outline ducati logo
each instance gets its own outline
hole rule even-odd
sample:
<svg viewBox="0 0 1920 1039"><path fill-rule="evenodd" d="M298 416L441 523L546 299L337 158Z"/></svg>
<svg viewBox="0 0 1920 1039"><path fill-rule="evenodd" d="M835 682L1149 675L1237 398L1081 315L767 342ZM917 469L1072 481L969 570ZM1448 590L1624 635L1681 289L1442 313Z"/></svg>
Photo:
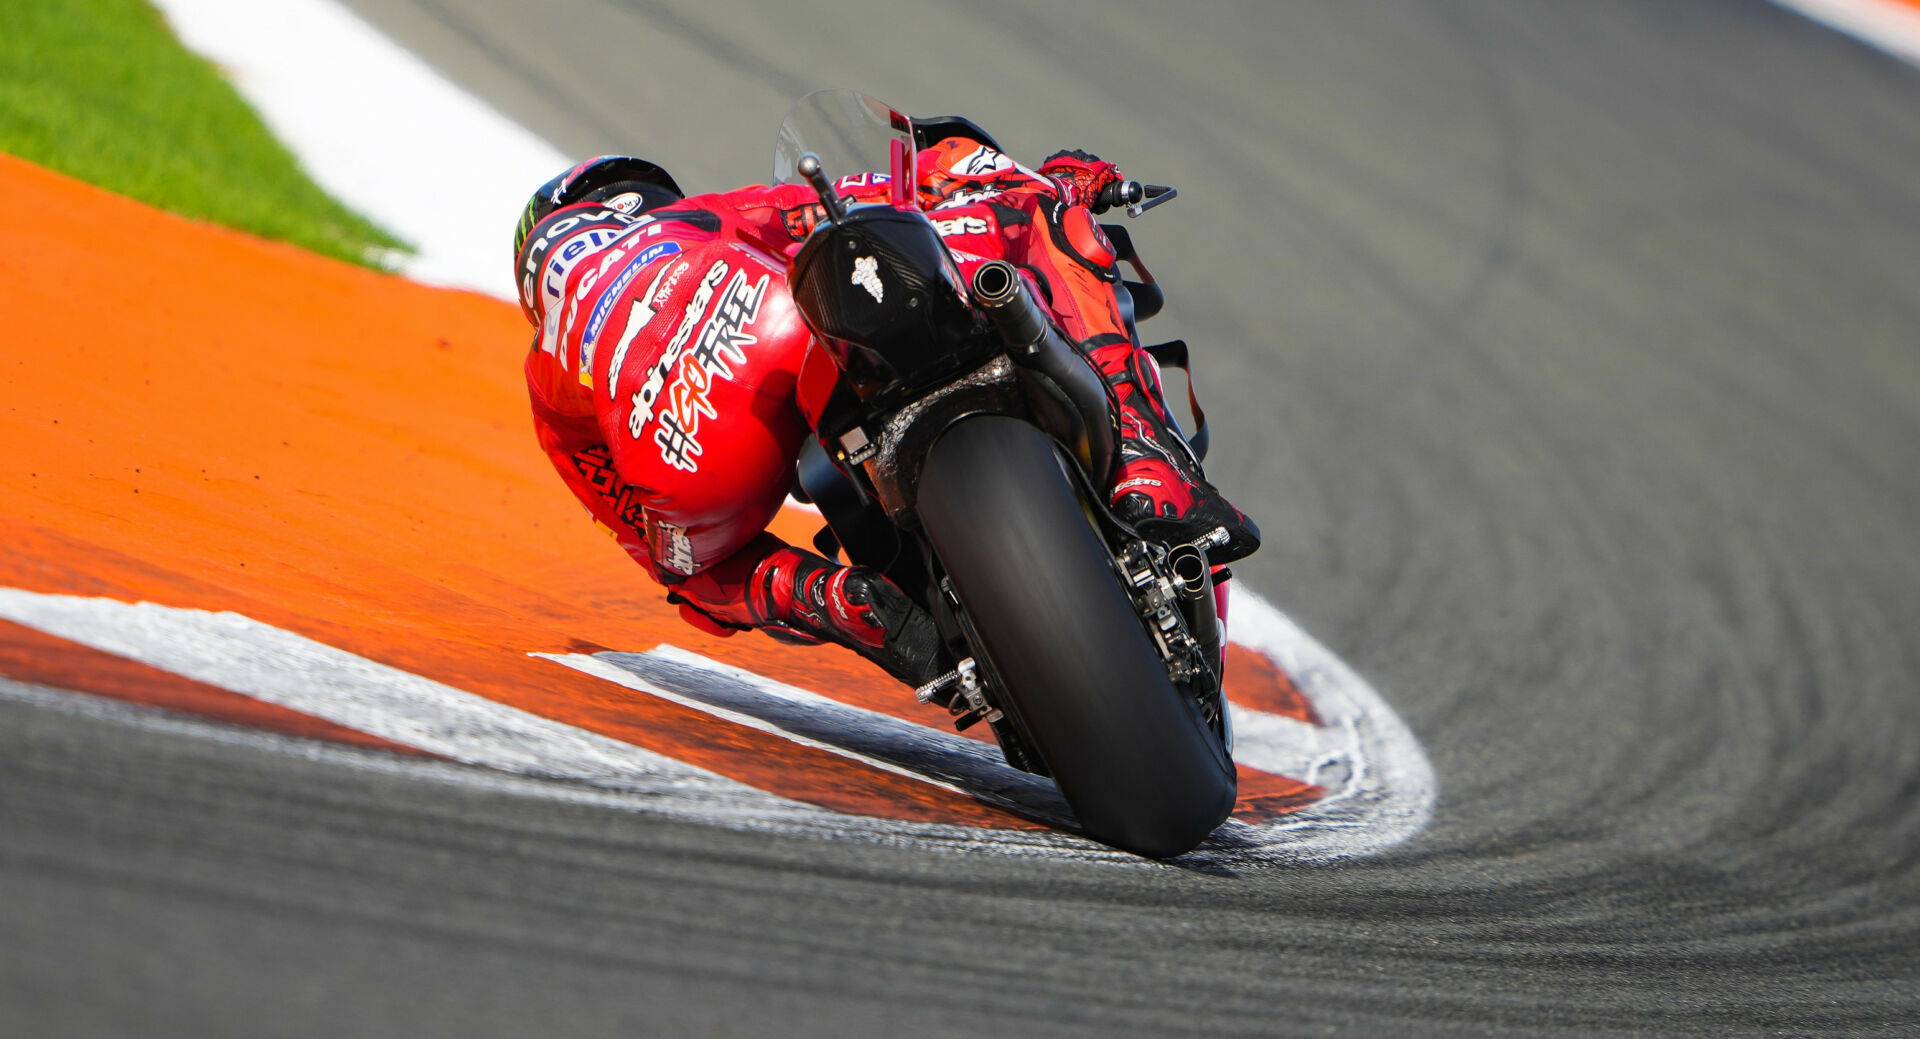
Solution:
<svg viewBox="0 0 1920 1039"><path fill-rule="evenodd" d="M878 266L876 257L869 256L857 258L854 263L851 283L867 290L877 303L883 301L884 286L878 275Z"/></svg>

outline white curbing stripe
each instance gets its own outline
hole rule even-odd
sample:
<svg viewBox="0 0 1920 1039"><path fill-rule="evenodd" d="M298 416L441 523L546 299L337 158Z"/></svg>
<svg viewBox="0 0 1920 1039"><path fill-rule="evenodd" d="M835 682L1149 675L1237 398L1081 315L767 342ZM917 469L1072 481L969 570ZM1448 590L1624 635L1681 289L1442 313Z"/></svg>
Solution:
<svg viewBox="0 0 1920 1039"><path fill-rule="evenodd" d="M1310 858L1342 858L1379 853L1412 837L1429 824L1438 794L1438 780L1417 739L1380 695L1352 668L1264 599L1237 581L1229 585L1231 600L1228 615L1232 641L1267 656L1294 681L1313 706L1325 727L1340 736L1318 733L1314 745L1296 744L1296 753L1319 752L1312 765L1302 771L1282 773L1325 787L1326 797L1291 817L1288 826L1307 827L1316 833L1304 841ZM1251 737L1237 733L1237 742L1246 743Z"/></svg>
<svg viewBox="0 0 1920 1039"><path fill-rule="evenodd" d="M237 614L0 588L0 618L199 681L466 763L523 775L557 777L673 796L751 802L754 809L804 807L665 756L542 717L402 671Z"/></svg>
<svg viewBox="0 0 1920 1039"><path fill-rule="evenodd" d="M624 807L734 828L923 848L973 849L1119 863L1143 861L1067 833L908 822L847 814L796 802L647 750L500 704L235 614L0 588L0 618L503 775L536 780L555 797L577 799L587 789ZM1353 674L1313 642L1291 643L1290 623L1255 598L1236 606L1252 616L1258 639L1286 645L1302 670L1294 678L1342 736L1324 756L1340 764L1340 780L1321 803L1279 820L1255 825L1235 821L1182 861L1242 867L1343 859L1382 851L1416 833L1430 812L1433 788L1425 757L1370 689L1341 687ZM844 754L826 735L854 708L670 648L646 657L633 656L609 680L709 711L719 698L731 720ZM901 736L934 753L918 755L919 770L869 754L847 754L927 782L926 762L945 756L938 785L1048 813L1047 802L1021 787L1028 778L987 760L988 748L955 750L944 743L954 736L887 716L899 730L880 734L897 756ZM740 688L670 692L635 669L635 661L676 666ZM19 683L0 682L0 697L42 701ZM599 658L559 659L573 668ZM849 743L875 734L848 732Z"/></svg>
<svg viewBox="0 0 1920 1039"><path fill-rule="evenodd" d="M968 779L979 779L997 772L1010 772L992 748L954 733L931 729L893 716L848 705L665 644L646 654L531 654L605 681L696 710L727 722L775 735L794 743L816 749L965 796L971 795L938 770L901 763L894 755L880 756L848 746L849 736L879 734L896 746L918 744L930 751L926 758L942 758ZM650 677L654 664L665 664L664 674L683 673L718 676L719 682L704 684L720 695L696 696ZM805 722L795 715L812 715Z"/></svg>
<svg viewBox="0 0 1920 1039"><path fill-rule="evenodd" d="M961 793L981 793L1021 805L1023 809L1048 808L1063 821L1071 817L1052 783L1010 768L996 748L950 730L938 708L925 708L940 724L921 723L851 705L665 643L648 653L532 654L582 672L733 722ZM1348 796L1347 786L1369 774L1351 723L1324 729L1281 715L1234 705L1235 761L1270 774L1329 784L1332 796Z"/></svg>
<svg viewBox="0 0 1920 1039"><path fill-rule="evenodd" d="M469 94L339 4L323 0L154 0L187 46L218 64L322 187L419 249L400 269L416 280L516 299L510 253L512 228L533 189L571 164L557 149Z"/></svg>

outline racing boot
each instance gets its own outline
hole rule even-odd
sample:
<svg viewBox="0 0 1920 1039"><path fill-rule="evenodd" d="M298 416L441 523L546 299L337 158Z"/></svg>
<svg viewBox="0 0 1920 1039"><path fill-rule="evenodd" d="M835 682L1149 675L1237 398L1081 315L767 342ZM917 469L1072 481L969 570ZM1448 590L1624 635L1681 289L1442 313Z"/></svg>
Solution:
<svg viewBox="0 0 1920 1039"><path fill-rule="evenodd" d="M1128 341L1091 350L1090 359L1116 394L1120 427L1119 470L1111 493L1114 512L1145 536L1170 543L1193 542L1217 528L1225 528L1229 539L1223 546L1207 550L1208 559L1217 565L1250 556L1262 543L1258 526L1230 503L1206 480L1199 462L1167 411L1157 366L1149 354Z"/></svg>
<svg viewBox="0 0 1920 1039"><path fill-rule="evenodd" d="M850 648L901 681L917 688L952 670L933 619L886 578L870 568L835 564L817 555L790 546L779 549L758 564L749 583L747 605L755 624L777 639L804 644L830 642Z"/></svg>

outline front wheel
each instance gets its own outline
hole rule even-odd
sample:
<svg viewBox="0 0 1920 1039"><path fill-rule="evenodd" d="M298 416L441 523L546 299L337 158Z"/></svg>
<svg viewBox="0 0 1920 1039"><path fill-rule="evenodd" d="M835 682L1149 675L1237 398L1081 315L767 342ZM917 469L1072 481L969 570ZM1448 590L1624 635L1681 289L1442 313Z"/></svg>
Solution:
<svg viewBox="0 0 1920 1039"><path fill-rule="evenodd" d="M1226 818L1234 803L1237 782L1231 762L1192 701L1176 691L1066 473L1048 436L1023 420L977 415L945 431L929 453L919 484L918 515L986 656L1017 716L1090 837L1145 856L1168 857L1192 849Z"/></svg>

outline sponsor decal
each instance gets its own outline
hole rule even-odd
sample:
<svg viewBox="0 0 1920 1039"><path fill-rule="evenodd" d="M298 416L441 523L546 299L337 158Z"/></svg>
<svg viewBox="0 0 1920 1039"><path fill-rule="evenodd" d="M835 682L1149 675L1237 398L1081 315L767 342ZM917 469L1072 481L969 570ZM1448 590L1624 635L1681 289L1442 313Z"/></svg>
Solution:
<svg viewBox="0 0 1920 1039"><path fill-rule="evenodd" d="M538 238L524 248L521 288L523 303L531 309L537 288L550 287L554 294L548 302L558 298L566 273L581 256L615 240L633 227L653 223L652 217L635 217L614 211L596 210L591 213L566 217L547 227ZM561 268L556 277L550 274L542 283L541 266L549 250L578 230L581 244L577 247L569 240L552 260ZM588 238L599 239L599 246L589 246Z"/></svg>
<svg viewBox="0 0 1920 1039"><path fill-rule="evenodd" d="M1113 487L1110 494L1116 496L1125 491L1134 488L1146 486L1158 487L1162 486L1162 482L1158 479L1142 476L1138 476L1121 482Z"/></svg>
<svg viewBox="0 0 1920 1039"><path fill-rule="evenodd" d="M642 502L643 493L641 489L621 479L612 460L610 450L604 446L596 446L576 453L572 457L577 471L593 491L620 522L636 529L642 529L647 519Z"/></svg>
<svg viewBox="0 0 1920 1039"><path fill-rule="evenodd" d="M681 247L676 241L655 242L633 257L608 285L590 313L582 336L581 365L583 370L590 368L597 340L620 295L642 270L661 259L680 253Z"/></svg>
<svg viewBox="0 0 1920 1039"><path fill-rule="evenodd" d="M815 202L792 209L783 211L783 225L789 237L796 241L804 240L819 223L825 219L826 211L822 204Z"/></svg>
<svg viewBox="0 0 1920 1039"><path fill-rule="evenodd" d="M568 277L581 261L607 247L624 234L627 229L599 227L583 231L567 241L555 252L547 263L541 277L540 290L544 302L549 309L562 299Z"/></svg>
<svg viewBox="0 0 1920 1039"><path fill-rule="evenodd" d="M861 287L870 293L876 302L883 302L884 294L884 286L877 272L878 266L876 257L869 256L857 258L854 264L850 283Z"/></svg>
<svg viewBox="0 0 1920 1039"><path fill-rule="evenodd" d="M1013 168L1015 164L1007 155L985 145L981 145L973 152L957 161L953 167L954 171L964 176L973 177L982 176Z"/></svg>
<svg viewBox="0 0 1920 1039"><path fill-rule="evenodd" d="M684 260L658 273L642 298L634 300L628 311L623 332L610 361L607 383L607 395L610 402L615 400L619 374L629 349L642 330L652 321L659 308L669 299L680 278L692 265ZM580 378L583 384L591 384L591 368L583 365Z"/></svg>
<svg viewBox="0 0 1920 1039"><path fill-rule="evenodd" d="M656 277L649 290L649 305L656 309L664 305L676 287L680 279L691 267L691 262L683 260L675 265L672 269Z"/></svg>
<svg viewBox="0 0 1920 1039"><path fill-rule="evenodd" d="M838 179L835 183L836 190L842 191L871 186L880 186L890 184L892 179L890 174L880 173L859 173L844 176Z"/></svg>
<svg viewBox="0 0 1920 1039"><path fill-rule="evenodd" d="M652 420L655 406L665 382L712 300L715 290L726 277L730 268L725 260L714 262L703 277L701 283L685 307L681 321L666 348L652 366L644 383L631 396L632 410L629 419L629 433L634 440L640 439L646 427ZM616 350L616 360L624 354L626 343ZM638 333L630 321L629 336ZM617 381L610 377L610 387Z"/></svg>
<svg viewBox="0 0 1920 1039"><path fill-rule="evenodd" d="M941 220L935 219L933 223L938 233L943 236L986 234L991 230L991 225L986 219L976 216L964 216L956 218Z"/></svg>
<svg viewBox="0 0 1920 1039"><path fill-rule="evenodd" d="M702 419L718 417L709 397L715 379L734 380L734 365L744 365L748 359L744 348L758 341L746 330L757 318L771 278L765 273L749 287L745 269L735 271L696 344L679 365L678 379L667 395L667 406L659 412L659 428L653 438L663 461L683 471L696 472L703 449L697 437Z"/></svg>
<svg viewBox="0 0 1920 1039"><path fill-rule="evenodd" d="M697 569L692 542L685 529L656 519L651 524L655 532L654 546L655 562L664 568L679 574L690 575Z"/></svg>
<svg viewBox="0 0 1920 1039"><path fill-rule="evenodd" d="M792 209L781 211L783 226L790 238L796 241L802 241L821 223L826 220L826 209L821 203L815 202ZM844 195L839 198L844 207L856 204L858 200L852 195Z"/></svg>
<svg viewBox="0 0 1920 1039"><path fill-rule="evenodd" d="M583 270L578 276L569 301L562 327L563 336L572 336L580 307L602 278L622 260L633 246L627 239L638 237L653 237L662 230L660 225L648 222L636 224L590 255L601 255L600 261L591 269Z"/></svg>
<svg viewBox="0 0 1920 1039"><path fill-rule="evenodd" d="M543 353L557 357L560 343L560 334L559 330L561 313L558 308L550 308L546 312L542 321L540 343L540 348Z"/></svg>
<svg viewBox="0 0 1920 1039"><path fill-rule="evenodd" d="M632 214L642 202L641 197L638 193L627 192L605 200L602 204L611 209L624 213Z"/></svg>
<svg viewBox="0 0 1920 1039"><path fill-rule="evenodd" d="M984 189L980 190L959 190L945 200L931 208L935 209L945 209L974 204L996 198L1004 193L998 190Z"/></svg>

